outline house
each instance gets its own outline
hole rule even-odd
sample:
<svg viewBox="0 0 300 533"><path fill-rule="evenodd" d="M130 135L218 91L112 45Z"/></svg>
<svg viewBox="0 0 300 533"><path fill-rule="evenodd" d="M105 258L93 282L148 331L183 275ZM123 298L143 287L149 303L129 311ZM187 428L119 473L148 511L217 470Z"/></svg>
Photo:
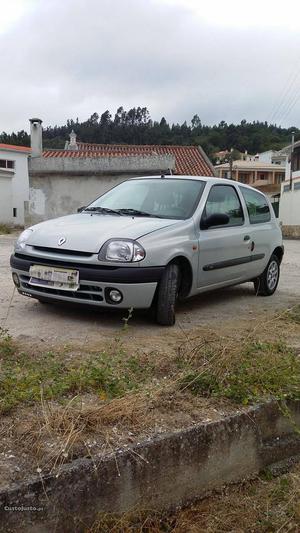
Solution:
<svg viewBox="0 0 300 533"><path fill-rule="evenodd" d="M280 164L269 162L260 161L258 158L253 160L236 160L231 163L230 162L215 166L216 175L222 178L230 178L243 183L250 185L259 189L270 197L276 196L280 193L281 185L285 178L285 164Z"/></svg>
<svg viewBox="0 0 300 533"><path fill-rule="evenodd" d="M282 151L269 150L264 152L257 154L254 156L254 160L266 163L271 163L281 165L285 165L286 163L286 154L282 153Z"/></svg>
<svg viewBox="0 0 300 533"><path fill-rule="evenodd" d="M25 221L25 209L29 199L29 187L28 164L28 158L31 152L30 148L22 146L17 146L6 144L0 144L0 223L10 225L18 225L23 226Z"/></svg>
<svg viewBox="0 0 300 533"><path fill-rule="evenodd" d="M75 212L80 207L87 204L117 184L131 177L162 174L180 174L214 176L214 168L201 147L195 146L132 145L104 144L85 143L78 141L74 130L70 134L70 140L66 142L64 149L42 149L42 121L38 119L31 119L31 141L32 155L29 162L30 194L30 200L26 220L27 224L32 224L51 218Z"/></svg>
<svg viewBox="0 0 300 533"><path fill-rule="evenodd" d="M279 220L282 225L282 229L284 237L300 238L300 141L297 141L294 145L290 145L282 149L281 152L286 155L286 178L281 187L281 196L279 212Z"/></svg>

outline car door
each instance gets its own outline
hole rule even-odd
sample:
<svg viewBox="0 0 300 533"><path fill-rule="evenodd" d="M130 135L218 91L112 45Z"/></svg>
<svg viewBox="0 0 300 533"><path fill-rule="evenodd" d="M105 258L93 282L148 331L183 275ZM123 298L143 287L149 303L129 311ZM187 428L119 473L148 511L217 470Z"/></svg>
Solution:
<svg viewBox="0 0 300 533"><path fill-rule="evenodd" d="M198 283L198 288L201 288L226 285L237 283L248 278L248 268L250 260L250 248L249 225L236 186L232 184L213 184L210 189L203 210L200 221L199 242ZM213 214L219 214L228 215L229 219L226 224L210 227L203 230L203 221Z"/></svg>
<svg viewBox="0 0 300 533"><path fill-rule="evenodd" d="M250 223L249 228L249 234L251 241L251 262L249 266L250 271L253 278L260 275L264 270L269 260L273 250L273 232L277 229L274 227L277 223L274 216L271 216L271 208L264 194L251 188L240 186L240 190L244 199L246 206Z"/></svg>

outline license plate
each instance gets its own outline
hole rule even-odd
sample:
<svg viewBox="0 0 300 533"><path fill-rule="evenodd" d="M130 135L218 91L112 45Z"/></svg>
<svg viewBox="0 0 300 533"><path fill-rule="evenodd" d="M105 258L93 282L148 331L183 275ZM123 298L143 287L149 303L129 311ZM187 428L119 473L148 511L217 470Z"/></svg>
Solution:
<svg viewBox="0 0 300 533"><path fill-rule="evenodd" d="M44 266L38 265L31 266L29 271L30 277L29 283L30 285L48 288L53 288L63 290L76 291L79 287L79 272L80 271L76 270Z"/></svg>

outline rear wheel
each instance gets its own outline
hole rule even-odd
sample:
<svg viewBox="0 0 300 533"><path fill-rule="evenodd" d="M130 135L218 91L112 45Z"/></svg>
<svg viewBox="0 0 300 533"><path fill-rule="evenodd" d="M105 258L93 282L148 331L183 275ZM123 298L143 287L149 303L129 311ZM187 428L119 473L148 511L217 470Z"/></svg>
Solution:
<svg viewBox="0 0 300 533"><path fill-rule="evenodd" d="M272 295L275 292L278 285L280 274L280 262L277 256L273 254L270 259L269 263L263 273L259 277L254 280L254 285L255 291L257 295L268 296Z"/></svg>
<svg viewBox="0 0 300 533"><path fill-rule="evenodd" d="M156 319L158 324L168 326L174 325L175 321L175 306L177 298L180 278L180 270L178 264L169 264L166 268L159 284L157 297L156 312Z"/></svg>

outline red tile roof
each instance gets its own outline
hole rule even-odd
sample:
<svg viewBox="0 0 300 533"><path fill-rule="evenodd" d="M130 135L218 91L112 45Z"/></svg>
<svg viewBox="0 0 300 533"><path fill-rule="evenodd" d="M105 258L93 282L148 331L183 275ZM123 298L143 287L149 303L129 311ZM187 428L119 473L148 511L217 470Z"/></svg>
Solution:
<svg viewBox="0 0 300 533"><path fill-rule="evenodd" d="M214 171L210 162L200 147L196 146L160 145L139 145L105 144L93 144L78 142L78 150L43 150L43 157L49 158L52 157L71 157L75 158L90 157L96 158L99 157L134 156L149 155L161 155L170 154L175 156L175 173L181 175L193 175L214 176Z"/></svg>
<svg viewBox="0 0 300 533"><path fill-rule="evenodd" d="M29 147L13 145L8 144L0 143L0 150L16 151L18 152L29 153L31 152L31 148Z"/></svg>

